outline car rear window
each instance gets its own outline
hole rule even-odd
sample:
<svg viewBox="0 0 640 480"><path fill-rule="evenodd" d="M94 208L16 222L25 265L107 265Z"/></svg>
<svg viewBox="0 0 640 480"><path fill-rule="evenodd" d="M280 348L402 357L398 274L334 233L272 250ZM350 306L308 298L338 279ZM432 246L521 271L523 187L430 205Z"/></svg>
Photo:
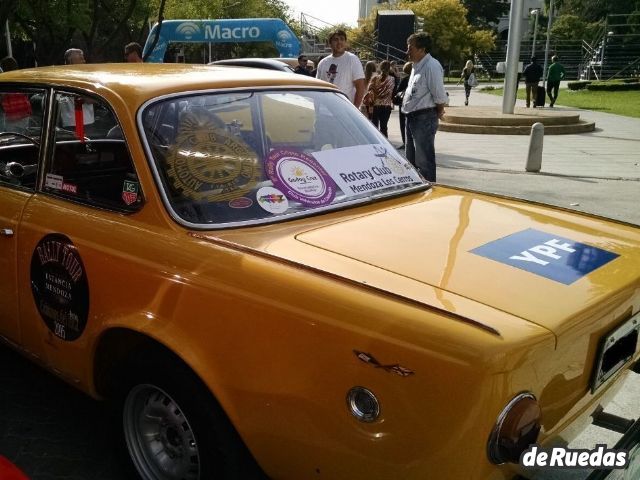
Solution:
<svg viewBox="0 0 640 480"><path fill-rule="evenodd" d="M167 206L177 220L190 226L207 228L270 222L387 197L427 185L418 173L344 96L330 91L274 91L212 93L172 97L152 102L142 109L139 120Z"/></svg>

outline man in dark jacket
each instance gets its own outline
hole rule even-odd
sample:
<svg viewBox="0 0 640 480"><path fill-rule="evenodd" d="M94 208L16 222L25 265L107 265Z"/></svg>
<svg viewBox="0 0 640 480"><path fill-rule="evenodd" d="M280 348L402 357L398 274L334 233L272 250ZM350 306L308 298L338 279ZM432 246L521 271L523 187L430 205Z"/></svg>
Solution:
<svg viewBox="0 0 640 480"><path fill-rule="evenodd" d="M531 99L532 93L533 95L534 102L533 106L536 107L535 99L539 82L543 74L543 70L541 66L537 64L536 56L531 58L531 63L526 66L523 71L523 76L525 77L526 95L526 108L530 107Z"/></svg>
<svg viewBox="0 0 640 480"><path fill-rule="evenodd" d="M308 69L308 59L306 55L299 55L298 58L298 65L294 70L295 73L304 75L309 76L311 76L311 72Z"/></svg>

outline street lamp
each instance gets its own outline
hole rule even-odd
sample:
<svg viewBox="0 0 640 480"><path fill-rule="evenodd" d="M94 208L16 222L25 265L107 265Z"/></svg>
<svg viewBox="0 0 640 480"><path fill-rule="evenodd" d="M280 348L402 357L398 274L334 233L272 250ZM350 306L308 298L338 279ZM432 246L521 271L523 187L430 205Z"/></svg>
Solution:
<svg viewBox="0 0 640 480"><path fill-rule="evenodd" d="M540 11L539 9L535 9L530 12L530 15L535 15L534 24L533 38L531 52L531 57L535 57L535 48L537 32L538 23L538 19Z"/></svg>

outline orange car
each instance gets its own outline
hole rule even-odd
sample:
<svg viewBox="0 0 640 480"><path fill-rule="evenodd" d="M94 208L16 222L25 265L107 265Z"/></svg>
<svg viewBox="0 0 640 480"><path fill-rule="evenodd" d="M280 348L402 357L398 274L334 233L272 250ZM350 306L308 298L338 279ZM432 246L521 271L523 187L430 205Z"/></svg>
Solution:
<svg viewBox="0 0 640 480"><path fill-rule="evenodd" d="M21 70L0 75L0 98L14 98L0 119L0 339L94 398L112 400L121 411L122 437L138 475L145 480L233 478L316 479L507 479L547 474L539 452L553 454L591 423L625 433L616 449L587 454L589 466L601 473L635 475L639 468L638 423L612 415L608 404L639 378L640 229L630 225L537 204L428 184L346 98L329 84L303 76L286 76L265 70L193 65L103 64Z"/></svg>

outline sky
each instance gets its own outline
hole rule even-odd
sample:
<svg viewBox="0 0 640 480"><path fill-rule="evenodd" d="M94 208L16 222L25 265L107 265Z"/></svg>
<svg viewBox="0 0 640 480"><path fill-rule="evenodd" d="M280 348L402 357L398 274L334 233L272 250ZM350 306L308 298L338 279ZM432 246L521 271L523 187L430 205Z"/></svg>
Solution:
<svg viewBox="0 0 640 480"><path fill-rule="evenodd" d="M284 2L290 6L295 18L299 20L301 12L331 24L345 23L353 26L357 26L359 4L359 0L284 0ZM317 26L323 27L322 23Z"/></svg>

